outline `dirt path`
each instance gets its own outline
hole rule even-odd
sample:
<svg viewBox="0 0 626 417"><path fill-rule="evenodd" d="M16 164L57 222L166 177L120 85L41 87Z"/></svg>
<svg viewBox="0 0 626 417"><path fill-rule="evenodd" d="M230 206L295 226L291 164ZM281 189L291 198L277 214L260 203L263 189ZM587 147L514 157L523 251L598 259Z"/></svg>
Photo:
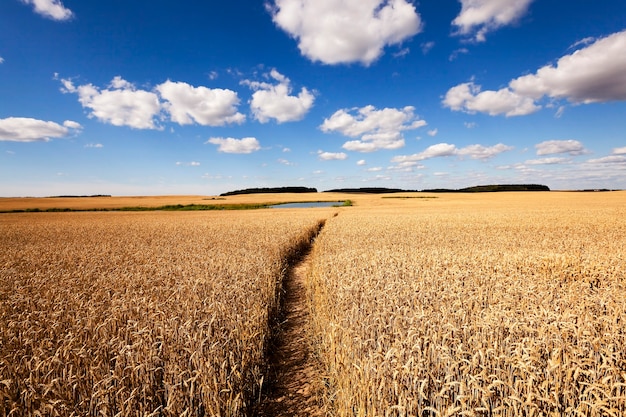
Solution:
<svg viewBox="0 0 626 417"><path fill-rule="evenodd" d="M314 382L320 379L316 377L318 370L317 365L309 350L309 345L306 338L306 333L309 320L309 312L307 307L305 281L311 262L311 255L308 251L302 259L291 268L283 283L283 312L281 318L281 324L275 336L275 342L269 354L270 368L270 379L265 397L255 413L256 417L285 416L321 416L325 415L317 399Z"/></svg>

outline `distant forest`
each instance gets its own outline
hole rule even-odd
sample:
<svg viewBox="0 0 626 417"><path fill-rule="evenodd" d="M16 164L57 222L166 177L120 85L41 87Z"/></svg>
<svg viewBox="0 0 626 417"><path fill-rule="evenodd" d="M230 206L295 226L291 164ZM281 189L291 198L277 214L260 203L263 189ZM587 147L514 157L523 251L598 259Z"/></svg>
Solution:
<svg viewBox="0 0 626 417"><path fill-rule="evenodd" d="M290 193L317 193L317 188L297 187L276 187L274 188L250 188L241 190L237 190L224 193L220 194L220 196L229 196L251 194Z"/></svg>
<svg viewBox="0 0 626 417"><path fill-rule="evenodd" d="M372 193L379 194L405 192L420 192L443 193L464 193L487 192L516 191L550 191L548 186L536 184L507 184L503 185L483 185L470 187L459 189L435 189L413 190L409 190L390 188L352 188L336 189L325 191L326 192L351 193Z"/></svg>
<svg viewBox="0 0 626 417"><path fill-rule="evenodd" d="M455 192L464 193L487 192L519 191L550 191L549 187L545 185L533 184L506 184L502 185L483 185L464 188L455 190L456 189L427 189L421 191L423 192Z"/></svg>
<svg viewBox="0 0 626 417"><path fill-rule="evenodd" d="M455 193L499 192L508 191L550 191L549 187L545 185L535 184L505 184L501 185L483 185L475 186L459 189L436 189L410 190L394 188L374 187L352 188L343 188L327 190L323 192L346 193L381 194L405 192ZM220 194L220 196L230 196L248 194L289 193L317 193L317 188L312 188L297 186L289 186L287 187L259 188L251 188L232 191Z"/></svg>

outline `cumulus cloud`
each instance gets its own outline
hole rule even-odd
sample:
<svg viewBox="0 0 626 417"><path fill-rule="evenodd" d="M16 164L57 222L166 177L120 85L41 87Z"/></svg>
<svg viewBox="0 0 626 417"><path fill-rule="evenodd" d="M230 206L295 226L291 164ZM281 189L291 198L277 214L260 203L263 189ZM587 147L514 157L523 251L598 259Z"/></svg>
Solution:
<svg viewBox="0 0 626 417"><path fill-rule="evenodd" d="M626 164L626 155L609 155L611 156L601 157L603 158L592 159L586 162L593 164Z"/></svg>
<svg viewBox="0 0 626 417"><path fill-rule="evenodd" d="M462 7L460 14L452 21L453 25L457 27L459 35L470 37L477 42L485 42L487 33L515 22L527 12L529 6L533 0L460 0Z"/></svg>
<svg viewBox="0 0 626 417"><path fill-rule="evenodd" d="M546 96L559 99L566 99L575 103L586 103L626 100L626 30L598 40L582 49L576 51L559 59L556 66L550 65L544 66L534 74L523 76L511 81L510 86L519 94L537 99Z"/></svg>
<svg viewBox="0 0 626 417"><path fill-rule="evenodd" d="M455 111L464 111L468 113L475 113L477 112L486 113L493 116L497 115L514 116L528 115L537 111L541 108L535 104L532 98L522 96L507 88L504 88L497 91L481 91L481 87L471 82L461 84L450 89L447 93L443 101L443 105Z"/></svg>
<svg viewBox="0 0 626 417"><path fill-rule="evenodd" d="M262 123L267 123L270 119L274 119L279 123L301 120L312 107L315 99L314 95L305 88L302 88L298 96L292 95L291 81L274 69L267 76L278 82L273 84L264 82L259 82L247 80L242 81L242 84L247 85L255 91L250 102L251 109L255 118Z"/></svg>
<svg viewBox="0 0 626 417"><path fill-rule="evenodd" d="M421 19L413 4L404 0L275 0L268 8L276 25L298 41L298 46L302 54L313 61L319 61L326 64L335 64L357 62L369 65L382 55L385 46L398 44L421 31Z"/></svg>
<svg viewBox="0 0 626 417"><path fill-rule="evenodd" d="M476 144L465 147L457 150L457 155L462 156L467 156L471 158L471 159L484 160L490 159L499 154L504 152L513 150L513 147L509 146L499 143L499 144L492 146L487 147L482 145Z"/></svg>
<svg viewBox="0 0 626 417"><path fill-rule="evenodd" d="M580 141L574 140L551 140L549 141L545 141L535 145L537 155L545 155L558 154L565 153L573 156L580 155L584 154L588 152Z"/></svg>
<svg viewBox="0 0 626 417"><path fill-rule="evenodd" d="M239 100L236 92L223 89L211 89L202 86L195 87L183 82L174 82L169 80L155 87L153 91L137 89L134 84L119 76L115 76L106 88L100 88L90 84L75 86L71 79L61 79L62 93L76 93L82 106L90 110L89 117L94 117L103 122L118 126L127 126L137 129L162 129L156 122L156 118L164 111L169 115L172 122L184 125L195 123L206 126L222 126L228 124L245 122L245 116L237 111Z"/></svg>
<svg viewBox="0 0 626 417"><path fill-rule="evenodd" d="M347 150L362 152L371 152L383 149L398 149L404 146L405 142L402 133L403 131L416 129L427 124L424 120L419 119L414 113L414 108L410 106L401 109L385 108L379 111L372 105L357 109L342 109L337 111L320 126L321 130L327 133L332 132L337 132L352 138L360 137L360 139L344 143L343 148Z"/></svg>
<svg viewBox="0 0 626 417"><path fill-rule="evenodd" d="M398 164L399 167L403 167L416 166L421 161L434 158L456 156L462 157L466 156L472 159L485 160L492 158L501 153L512 150L514 148L500 143L496 145L488 147L477 144L472 145L462 148L457 148L455 144L441 143L430 146L422 152L411 155L402 155L392 158L392 162Z"/></svg>
<svg viewBox="0 0 626 417"><path fill-rule="evenodd" d="M197 123L204 126L221 126L234 123L241 123L245 121L245 116L237 111L237 107L240 102L236 92L225 89L210 89L204 86L195 87L183 82L173 82L169 80L157 86L156 90L166 102L162 106L170 115L172 121L181 125Z"/></svg>
<svg viewBox="0 0 626 417"><path fill-rule="evenodd" d="M73 12L65 7L60 0L20 0L25 4L32 5L36 13L42 16L53 20L62 21L71 19L73 15Z"/></svg>
<svg viewBox="0 0 626 417"><path fill-rule="evenodd" d="M550 157L548 158L542 158L538 159L528 160L523 163L526 165L553 165L570 163L571 159L570 158L558 157Z"/></svg>
<svg viewBox="0 0 626 417"><path fill-rule="evenodd" d="M458 85L450 89L445 96L443 104L453 110L471 113L480 112L492 115L520 116L530 114L542 108L538 101L545 97L555 100L564 99L576 104L626 100L626 30L600 39L581 49L559 59L555 65L548 65L541 68L535 73L519 77L511 81L508 86L496 91L481 91L481 87L471 82ZM558 114L562 113L561 107Z"/></svg>
<svg viewBox="0 0 626 417"><path fill-rule="evenodd" d="M344 152L338 153L325 152L320 150L319 152L318 150L318 158L325 161L332 160L343 160L347 159L347 154L343 153Z"/></svg>
<svg viewBox="0 0 626 417"><path fill-rule="evenodd" d="M355 163L359 166L363 166L367 165L367 164L366 160L360 160Z"/></svg>
<svg viewBox="0 0 626 417"><path fill-rule="evenodd" d="M619 148L615 148L612 150L612 154L615 155L626 155L626 147L621 147Z"/></svg>
<svg viewBox="0 0 626 417"><path fill-rule="evenodd" d="M243 139L227 138L211 138L206 142L211 144L218 145L218 151L224 153L245 154L249 154L253 152L257 151L261 149L259 141L253 137L248 137Z"/></svg>
<svg viewBox="0 0 626 417"><path fill-rule="evenodd" d="M91 84L75 86L71 80L61 79L63 86L62 91L66 93L78 93L79 101L84 108L90 109L89 117L94 117L103 122L118 126L127 126L138 129L158 129L153 119L161 112L161 106L158 96L152 92L136 89L134 85L116 75L107 88L101 89Z"/></svg>
<svg viewBox="0 0 626 417"><path fill-rule="evenodd" d="M433 137L437 135L438 133L438 129L436 128L431 130L430 130L426 133L430 136Z"/></svg>
<svg viewBox="0 0 626 417"><path fill-rule="evenodd" d="M28 142L43 141L48 141L54 138L61 138L66 137L80 130L82 126L76 122L72 121L65 121L63 125L50 121L39 120L31 118L13 117L0 119L0 141Z"/></svg>

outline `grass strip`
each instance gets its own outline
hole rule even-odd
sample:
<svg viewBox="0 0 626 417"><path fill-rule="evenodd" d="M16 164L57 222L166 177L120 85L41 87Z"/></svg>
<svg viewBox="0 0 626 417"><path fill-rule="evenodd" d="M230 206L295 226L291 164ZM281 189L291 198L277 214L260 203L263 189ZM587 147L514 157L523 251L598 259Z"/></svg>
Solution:
<svg viewBox="0 0 626 417"><path fill-rule="evenodd" d="M158 206L154 207L136 206L109 208L45 208L47 209L35 208L4 210L0 211L0 214L17 213L76 212L134 212L157 211L205 211L228 210L249 210L262 209L279 204L302 203L300 202L290 202L288 203L252 203L230 204L194 204L182 205L182 204ZM346 200L333 207L346 206L353 206L352 201Z"/></svg>

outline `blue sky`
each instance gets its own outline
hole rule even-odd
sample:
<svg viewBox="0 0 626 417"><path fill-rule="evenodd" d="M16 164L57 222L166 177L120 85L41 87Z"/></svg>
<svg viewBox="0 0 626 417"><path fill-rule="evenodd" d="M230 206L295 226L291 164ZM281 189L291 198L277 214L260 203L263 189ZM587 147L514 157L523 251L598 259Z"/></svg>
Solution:
<svg viewBox="0 0 626 417"><path fill-rule="evenodd" d="M556 189L609 188L626 189L626 2L619 0L449 0L412 2L408 0L307 0L153 1L3 0L0 4L0 196L43 196L69 194L153 195L158 194L217 194L234 189L302 185L324 190L341 187L457 188L489 183L541 183Z"/></svg>

